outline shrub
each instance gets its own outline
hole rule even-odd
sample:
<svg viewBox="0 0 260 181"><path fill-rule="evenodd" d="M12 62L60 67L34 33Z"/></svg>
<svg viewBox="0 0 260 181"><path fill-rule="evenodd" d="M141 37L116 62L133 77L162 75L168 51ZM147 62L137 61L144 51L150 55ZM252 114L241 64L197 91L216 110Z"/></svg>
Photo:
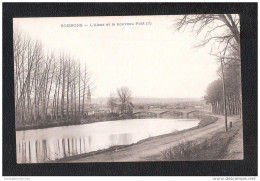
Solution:
<svg viewBox="0 0 260 181"><path fill-rule="evenodd" d="M177 161L190 160L194 159L198 154L200 150L198 145L191 141L189 141L185 143L181 143L177 146L165 151L163 154L164 159L167 160L175 160Z"/></svg>

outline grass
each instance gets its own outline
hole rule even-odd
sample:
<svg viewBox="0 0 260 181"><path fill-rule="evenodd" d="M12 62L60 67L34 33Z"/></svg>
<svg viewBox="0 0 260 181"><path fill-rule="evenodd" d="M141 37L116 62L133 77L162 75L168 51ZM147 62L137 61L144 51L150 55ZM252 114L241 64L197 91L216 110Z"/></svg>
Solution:
<svg viewBox="0 0 260 181"><path fill-rule="evenodd" d="M180 143L179 145L172 148L163 152L160 159L163 161L187 161L208 160L214 160L223 159L226 153L227 148L230 142L238 132L241 126L241 123L237 123L227 132L222 131L215 134L210 138L204 140L198 141L189 141Z"/></svg>
<svg viewBox="0 0 260 181"><path fill-rule="evenodd" d="M217 121L218 118L215 117L210 115L205 114L201 114L196 116L200 121L198 125L199 128L206 126L213 123Z"/></svg>

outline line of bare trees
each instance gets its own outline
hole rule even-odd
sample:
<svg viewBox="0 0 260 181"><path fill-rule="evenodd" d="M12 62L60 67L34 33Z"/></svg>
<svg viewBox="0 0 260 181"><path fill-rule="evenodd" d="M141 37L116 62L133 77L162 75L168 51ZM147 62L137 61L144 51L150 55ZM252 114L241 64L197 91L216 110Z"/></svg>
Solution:
<svg viewBox="0 0 260 181"><path fill-rule="evenodd" d="M60 53L59 57L53 54L45 51L40 41L34 40L18 31L14 31L14 37L13 41L14 49L14 76L15 98L15 112L16 124L32 124L43 123L49 121L72 119L79 118L84 114L87 90L92 83L90 74L86 67L87 66L81 66L80 61L73 58L67 53Z"/></svg>

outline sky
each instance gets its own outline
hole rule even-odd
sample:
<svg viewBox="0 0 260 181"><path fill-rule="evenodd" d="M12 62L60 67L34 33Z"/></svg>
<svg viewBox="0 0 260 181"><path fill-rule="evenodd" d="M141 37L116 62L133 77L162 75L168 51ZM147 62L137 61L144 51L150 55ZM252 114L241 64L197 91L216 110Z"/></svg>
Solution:
<svg viewBox="0 0 260 181"><path fill-rule="evenodd" d="M86 64L87 68L91 73L95 88L92 93L92 97L107 97L118 88L122 86L127 86L132 92L132 97L161 98L184 98L203 97L209 83L217 79L216 71L219 66L214 56L209 55L209 47L195 48L194 46L196 41L194 33L188 31L182 32L176 32L173 26L176 16L123 16L113 17L109 17L72 17L50 18L15 18L13 21L14 29L22 32L33 38L41 41L46 49L58 53L62 51L68 52L75 58L80 60L82 65ZM82 27L60 27L65 24L82 24ZM133 23L133 25L117 25L117 23ZM90 26L95 24L104 24L104 26ZM111 26L113 22L116 26Z"/></svg>

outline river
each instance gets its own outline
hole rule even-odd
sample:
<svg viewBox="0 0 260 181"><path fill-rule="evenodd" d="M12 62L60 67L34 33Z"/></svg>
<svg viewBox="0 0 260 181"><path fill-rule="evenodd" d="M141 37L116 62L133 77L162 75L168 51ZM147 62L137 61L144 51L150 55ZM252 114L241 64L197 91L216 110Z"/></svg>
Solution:
<svg viewBox="0 0 260 181"><path fill-rule="evenodd" d="M17 163L43 163L48 161L81 154L108 148L112 146L121 145L126 145L134 143L147 138L170 133L197 126L199 122L198 120L172 119L134 119L132 120L128 120L110 121L79 125L66 126L22 131L16 131L16 141Z"/></svg>

